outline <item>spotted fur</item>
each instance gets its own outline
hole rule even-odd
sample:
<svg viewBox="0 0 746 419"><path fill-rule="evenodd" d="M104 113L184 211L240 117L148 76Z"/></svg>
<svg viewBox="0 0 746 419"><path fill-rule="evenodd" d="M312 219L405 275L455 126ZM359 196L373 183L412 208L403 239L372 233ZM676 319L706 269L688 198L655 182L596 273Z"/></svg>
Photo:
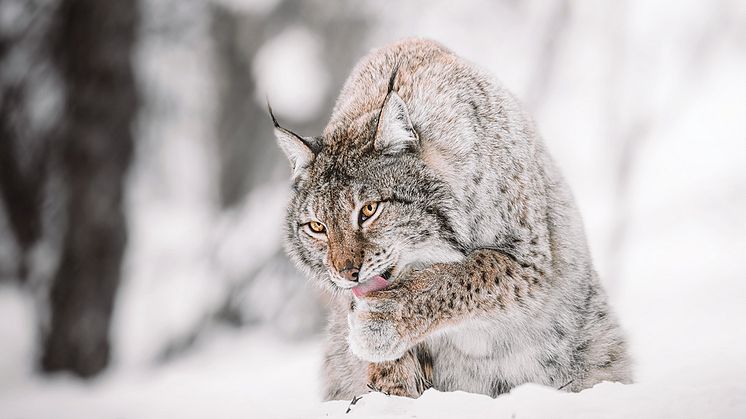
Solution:
<svg viewBox="0 0 746 419"><path fill-rule="evenodd" d="M522 383L536 383L576 392L604 380L630 382L631 372L624 337L610 309L589 255L582 225L572 197L533 126L513 96L488 75L433 41L410 39L371 52L355 67L340 95L326 129L320 137L301 137L275 124L277 139L293 165L293 192L286 218L286 249L298 266L334 297L324 365L325 399L349 399L371 388L393 394L415 397L431 386L443 391L462 390L497 396ZM356 299L348 289L386 271L394 275L391 287ZM368 202L381 202L374 219L361 222L360 209ZM317 234L307 229L311 219L323 223L326 232ZM356 277L345 274L354 266Z"/></svg>

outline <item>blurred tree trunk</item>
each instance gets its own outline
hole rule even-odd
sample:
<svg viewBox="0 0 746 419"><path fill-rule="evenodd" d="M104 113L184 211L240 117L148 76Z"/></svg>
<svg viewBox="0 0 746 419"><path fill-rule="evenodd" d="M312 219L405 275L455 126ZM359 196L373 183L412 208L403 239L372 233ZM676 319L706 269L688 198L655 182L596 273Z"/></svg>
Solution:
<svg viewBox="0 0 746 419"><path fill-rule="evenodd" d="M109 360L109 328L115 295L120 281L120 267L126 241L126 229L122 203L124 177L131 158L133 145L132 126L137 108L136 89L131 60L136 31L137 9L135 0L102 1L98 0L63 0L58 11L57 39L53 52L66 92L60 130L54 142L54 165L59 167L67 192L65 230L59 264L50 293L51 317L50 329L43 348L42 367L45 371L67 370L84 377L92 376L105 368Z"/></svg>
<svg viewBox="0 0 746 419"><path fill-rule="evenodd" d="M32 160L32 167L25 171L18 160L17 140L24 138L23 134L17 132L17 126L14 116L21 105L22 86L5 86L0 97L0 197L4 202L11 231L18 248L18 263L16 275L21 282L28 280L28 254L31 248L41 237L41 208L46 166L46 160L43 156Z"/></svg>
<svg viewBox="0 0 746 419"><path fill-rule="evenodd" d="M217 134L219 144L221 204L226 209L239 203L253 189L269 181L284 179L288 174L287 164L274 140L272 128L263 98L256 101L258 87L252 71L255 56L265 43L289 28L301 26L318 35L323 44L322 59L332 82L329 91L325 92L323 107L308 121L292 123L293 130L304 135L320 135L337 95L353 65L366 52L363 46L371 18L355 8L354 3L346 0L330 0L321 7L315 3L296 0L282 0L266 15L257 15L228 8L218 2L211 4L212 32L217 45L216 58L217 76L220 87Z"/></svg>
<svg viewBox="0 0 746 419"><path fill-rule="evenodd" d="M217 77L220 89L218 119L216 128L220 161L220 192L221 206L227 208L240 203L247 192L270 177L276 163L281 156L277 147L272 140L272 128L266 124L265 107L255 101L256 87L252 72L253 57L265 41L267 19L249 14L240 14L230 10L219 3L211 4L211 29L216 41Z"/></svg>
<svg viewBox="0 0 746 419"><path fill-rule="evenodd" d="M34 88L38 88L49 76L48 66L49 52L47 45L50 16L54 13L54 2L27 1L23 11L12 21L4 21L0 27L0 196L7 216L8 234L17 249L15 266L5 267L1 269L23 283L29 280L29 256L31 248L43 237L42 216L48 158L48 134L32 116L34 105ZM47 99L55 94L47 91Z"/></svg>

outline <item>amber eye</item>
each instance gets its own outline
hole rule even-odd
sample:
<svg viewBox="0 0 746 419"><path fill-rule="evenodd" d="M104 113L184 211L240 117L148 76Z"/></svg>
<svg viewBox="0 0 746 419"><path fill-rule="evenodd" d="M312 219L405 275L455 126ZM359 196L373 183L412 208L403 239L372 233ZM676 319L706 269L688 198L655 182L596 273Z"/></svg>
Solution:
<svg viewBox="0 0 746 419"><path fill-rule="evenodd" d="M313 232L318 233L324 233L325 231L325 226L321 223L317 221L310 221L309 223L309 227Z"/></svg>
<svg viewBox="0 0 746 419"><path fill-rule="evenodd" d="M378 207L378 202L369 202L363 206L360 213L360 217L361 221L365 221L366 220L375 214Z"/></svg>

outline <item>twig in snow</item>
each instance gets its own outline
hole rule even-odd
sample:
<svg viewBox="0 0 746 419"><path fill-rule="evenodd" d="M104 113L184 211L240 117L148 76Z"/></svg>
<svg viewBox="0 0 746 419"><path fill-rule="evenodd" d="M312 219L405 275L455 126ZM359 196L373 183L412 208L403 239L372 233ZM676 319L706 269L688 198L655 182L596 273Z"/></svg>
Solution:
<svg viewBox="0 0 746 419"><path fill-rule="evenodd" d="M358 401L362 399L362 396L354 396L349 405L345 413L346 414L348 414L351 410L352 406L356 404Z"/></svg>
<svg viewBox="0 0 746 419"><path fill-rule="evenodd" d="M563 389L575 381L573 380L572 380L559 387L558 390L562 390Z"/></svg>

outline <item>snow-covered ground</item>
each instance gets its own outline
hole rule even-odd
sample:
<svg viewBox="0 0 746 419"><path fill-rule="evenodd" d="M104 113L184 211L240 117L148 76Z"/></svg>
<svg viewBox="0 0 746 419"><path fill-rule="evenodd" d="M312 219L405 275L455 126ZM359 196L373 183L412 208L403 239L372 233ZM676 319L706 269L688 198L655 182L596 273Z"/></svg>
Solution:
<svg viewBox="0 0 746 419"><path fill-rule="evenodd" d="M243 328L206 328L192 348L163 362L159 357L167 345L194 330L237 283L278 251L285 184L260 186L238 206L222 212L216 199L216 150L212 135L216 100L207 13L209 1L143 0L147 28L166 27L167 36L141 43L137 58L137 71L146 93L137 160L130 176L128 214L130 244L114 324L114 365L105 374L89 382L66 376L44 377L33 372L36 323L34 305L27 294L10 285L0 285L0 418L217 418L402 417L597 418L601 417L746 418L746 182L746 7L739 1L546 2L430 1L427 7L408 1L382 11L376 1L359 7L378 17L367 42L370 47L409 35L430 36L496 74L532 111L549 147L576 193L598 269L628 335L636 365L636 384L604 383L575 395L527 384L495 399L479 395L428 391L417 401L368 393L346 413L351 401L320 402L321 337L296 332L315 329L322 302L311 290L269 271L244 292L256 326ZM317 46L300 23L268 43L284 50L262 53L253 71L261 87L278 97L277 110L291 113L304 96L304 107L320 103L318 88L332 82L307 80L317 73L290 70L318 66ZM270 10L278 1L215 0L219 3ZM270 91L278 86L315 86L313 92ZM276 61L291 62L274 75Z"/></svg>
<svg viewBox="0 0 746 419"><path fill-rule="evenodd" d="M462 392L446 393L430 390L417 400L386 396L378 393L365 394L350 410L349 417L390 418L484 417L513 418L609 418L652 417L690 418L742 418L746 412L746 363L743 356L746 346L741 314L744 292L725 291L738 289L733 282L713 281L706 287L725 290L699 301L689 295L701 291L697 285L685 285L680 292L668 293L668 284L652 285L639 293L652 295L633 304L639 308L622 314L629 328L640 377L637 384L603 383L577 394L566 393L535 385L524 385L496 399ZM44 379L31 375L16 377L12 384L0 386L0 418L139 418L284 418L345 417L351 401L319 402L321 345L318 339L290 342L278 338L274 331L258 329L240 332L227 329L212 331L190 354L158 367L136 370L116 369L89 383L68 377ZM28 319L28 311L18 304L4 304L2 314L19 320ZM0 301L7 303L14 290L1 289ZM5 347L18 347L19 342L6 342Z"/></svg>

